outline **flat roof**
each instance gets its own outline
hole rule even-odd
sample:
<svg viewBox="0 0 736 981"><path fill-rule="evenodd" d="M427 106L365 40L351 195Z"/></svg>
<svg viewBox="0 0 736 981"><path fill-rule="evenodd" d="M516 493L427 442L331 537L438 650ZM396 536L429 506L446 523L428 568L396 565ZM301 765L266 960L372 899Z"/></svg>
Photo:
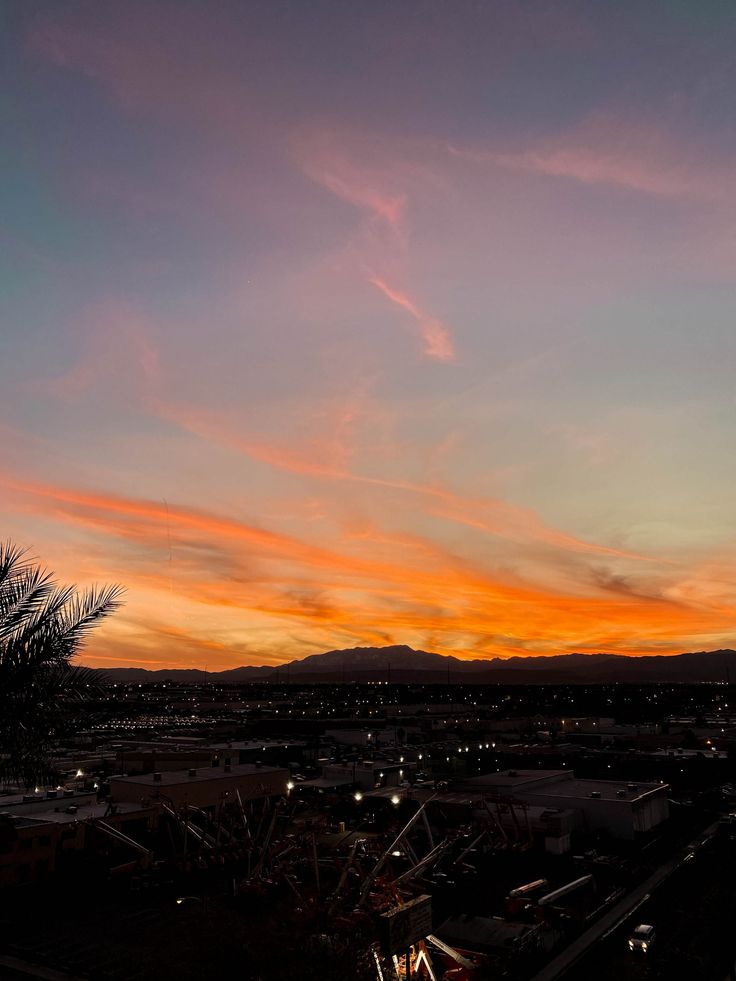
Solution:
<svg viewBox="0 0 736 981"><path fill-rule="evenodd" d="M96 790L75 790L71 794L62 790L56 792L58 796L48 798L46 789L36 794L13 794L0 796L0 813L9 808L27 805L37 805L43 803L48 803L50 807L58 807L64 802L68 805L79 803L80 799L96 797Z"/></svg>
<svg viewBox="0 0 736 981"><path fill-rule="evenodd" d="M592 793L600 794L600 799L608 801L629 800L636 800L658 790L664 790L669 786L665 784L648 782L631 782L631 787L636 789L629 789L628 782L575 778L567 780L540 785L539 794L580 800L590 798Z"/></svg>
<svg viewBox="0 0 736 981"><path fill-rule="evenodd" d="M224 750L241 750L280 748L305 747L307 744L304 740L294 739L289 740L277 739L270 739L260 740L254 739L252 740L237 740L225 742L215 742L208 744L207 749Z"/></svg>
<svg viewBox="0 0 736 981"><path fill-rule="evenodd" d="M83 804L78 806L76 813L68 813L62 810L37 811L27 815L12 818L14 827L21 828L35 827L53 824L72 824L94 819L104 819L106 816L114 820L116 816L151 811L150 807L142 807L139 803L125 802L117 802L114 806L114 813L110 815L108 801L99 803Z"/></svg>
<svg viewBox="0 0 736 981"><path fill-rule="evenodd" d="M224 766L191 768L197 771L192 777L184 770L160 772L160 779L154 780L154 773L111 778L111 782L122 782L149 787L180 785L223 779L230 779L249 776L282 773L289 773L285 767L280 767L251 764L240 764L231 766L230 770L225 770Z"/></svg>
<svg viewBox="0 0 736 981"><path fill-rule="evenodd" d="M562 797L579 800L591 797L592 793L600 794L600 799L611 801L626 799L632 801L669 785L651 782L576 778L570 770L523 770L519 769L488 774L462 781L466 787L476 788L480 791L484 788L508 788L512 793L514 790L546 796Z"/></svg>
<svg viewBox="0 0 736 981"><path fill-rule="evenodd" d="M309 787L327 789L350 786L352 785L352 781L338 778L332 778L322 776L309 780L300 781L295 784L295 789L302 787Z"/></svg>
<svg viewBox="0 0 736 981"><path fill-rule="evenodd" d="M503 770L465 779L463 783L480 788L484 786L521 786L525 784L551 780L555 778L562 780L569 780L572 776L571 771L564 769L522 769L515 768L508 770Z"/></svg>

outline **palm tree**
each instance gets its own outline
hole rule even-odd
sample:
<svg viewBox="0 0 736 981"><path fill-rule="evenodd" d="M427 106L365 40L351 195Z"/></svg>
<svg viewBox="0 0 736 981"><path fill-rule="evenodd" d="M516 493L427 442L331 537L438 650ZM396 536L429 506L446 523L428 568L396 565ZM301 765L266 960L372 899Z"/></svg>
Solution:
<svg viewBox="0 0 736 981"><path fill-rule="evenodd" d="M61 587L50 573L30 558L26 550L7 542L0 544L0 775L6 780L20 781L28 786L49 774L48 755L51 739L65 703L86 693L95 676L89 669L75 667L71 662L78 653L87 634L96 623L119 607L122 590L120 586L94 587L81 593L73 586Z"/></svg>

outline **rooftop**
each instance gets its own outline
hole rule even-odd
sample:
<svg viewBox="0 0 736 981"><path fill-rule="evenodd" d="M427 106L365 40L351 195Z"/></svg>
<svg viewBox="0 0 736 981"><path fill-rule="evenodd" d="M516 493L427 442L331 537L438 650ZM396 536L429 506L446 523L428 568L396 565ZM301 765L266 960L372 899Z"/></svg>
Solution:
<svg viewBox="0 0 736 981"><path fill-rule="evenodd" d="M65 810L36 811L29 815L25 815L13 818L13 825L18 828L36 827L51 824L71 824L90 820L103 819L111 816L108 803L104 802L79 805L74 813L69 813ZM131 814L149 810L136 803L119 802L115 804L113 816Z"/></svg>
<svg viewBox="0 0 736 981"><path fill-rule="evenodd" d="M626 799L630 801L639 799L655 791L665 788L665 784L649 782L628 783L619 781L583 779L573 779L542 785L539 792L543 794L548 793L556 797L566 797L578 799L590 797L592 793L600 794L600 799L611 801Z"/></svg>
<svg viewBox="0 0 736 981"><path fill-rule="evenodd" d="M571 771L564 769L553 770L535 769L513 769L493 772L470 778L463 781L465 784L480 788L485 787L520 787L526 784L548 782L554 780L569 780L572 776Z"/></svg>
<svg viewBox="0 0 736 981"><path fill-rule="evenodd" d="M154 779L155 774L151 773L111 778L117 782L139 785L150 787L181 785L220 779L231 779L255 775L262 775L280 773L286 773L285 768L280 767L252 764L233 765L228 771L223 766L211 767L197 767L190 776L188 772L183 770L175 771L161 771L158 775L159 779Z"/></svg>
<svg viewBox="0 0 736 981"><path fill-rule="evenodd" d="M221 751L234 750L253 750L299 748L307 746L305 741L296 739L282 740L267 739L265 740L239 740L224 742L214 742L209 744L208 748Z"/></svg>

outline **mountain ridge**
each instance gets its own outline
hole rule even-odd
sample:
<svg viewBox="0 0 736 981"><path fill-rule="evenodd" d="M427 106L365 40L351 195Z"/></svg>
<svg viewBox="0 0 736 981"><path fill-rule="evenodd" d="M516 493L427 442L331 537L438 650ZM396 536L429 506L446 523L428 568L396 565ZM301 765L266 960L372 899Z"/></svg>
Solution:
<svg viewBox="0 0 736 981"><path fill-rule="evenodd" d="M707 682L736 680L736 651L729 649L672 654L630 655L599 652L481 658L469 660L411 648L406 645L392 645L383 647L358 647L317 653L279 665L242 666L210 673L199 669L164 669L122 668L96 669L109 680L134 683L170 680L185 683L200 684L206 678L216 683L233 684L252 682L342 682L378 680L395 682L540 683L674 682Z"/></svg>

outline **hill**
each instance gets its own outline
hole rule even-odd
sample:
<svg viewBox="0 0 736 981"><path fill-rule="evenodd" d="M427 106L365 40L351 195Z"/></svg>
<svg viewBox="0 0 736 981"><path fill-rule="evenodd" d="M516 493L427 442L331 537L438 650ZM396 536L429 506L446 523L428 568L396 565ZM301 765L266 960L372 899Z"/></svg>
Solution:
<svg viewBox="0 0 736 981"><path fill-rule="evenodd" d="M239 684L256 681L275 682L320 682L329 683L383 681L398 683L501 683L512 684L641 682L646 683L682 682L686 683L736 681L736 650L724 650L666 655L633 656L599 653L588 654L574 653L557 655L463 660L453 656L413 649L404 645L381 647L362 647L318 653L280 665L244 666L208 674L196 669L165 669L153 671L137 668L113 668L103 672L109 680L116 682L151 683L167 680L181 683L200 684L207 678L216 683Z"/></svg>

